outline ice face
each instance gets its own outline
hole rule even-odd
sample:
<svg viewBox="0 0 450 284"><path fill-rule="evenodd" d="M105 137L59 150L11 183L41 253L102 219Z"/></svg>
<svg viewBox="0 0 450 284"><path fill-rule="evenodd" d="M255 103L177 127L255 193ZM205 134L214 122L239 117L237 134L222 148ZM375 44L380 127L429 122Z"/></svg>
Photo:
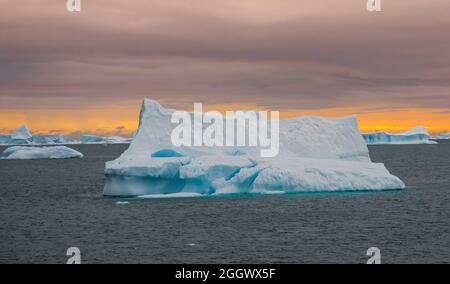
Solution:
<svg viewBox="0 0 450 284"><path fill-rule="evenodd" d="M80 158L84 156L79 152L70 148L63 146L34 147L28 146L13 146L5 149L0 157L0 159L53 159L76 158Z"/></svg>
<svg viewBox="0 0 450 284"><path fill-rule="evenodd" d="M403 133L397 133L377 132L373 133L363 134L363 137L367 144L436 144L437 142L431 140L430 141L431 137L424 126L418 126L408 131Z"/></svg>
<svg viewBox="0 0 450 284"><path fill-rule="evenodd" d="M144 100L141 110L138 130L133 141L128 148L118 159L106 163L105 171L107 179L103 194L120 196L139 195L163 197L239 193L243 192L268 193L319 191L375 190L400 189L404 188L403 182L389 173L383 164L371 163L368 149L358 129L356 117L353 116L341 119L328 119L317 117L304 117L280 121L280 154L272 158L260 158L258 147L207 147L203 146L191 147L184 146L176 147L171 144L171 131L176 126L169 121L174 110L164 108L156 101Z"/></svg>

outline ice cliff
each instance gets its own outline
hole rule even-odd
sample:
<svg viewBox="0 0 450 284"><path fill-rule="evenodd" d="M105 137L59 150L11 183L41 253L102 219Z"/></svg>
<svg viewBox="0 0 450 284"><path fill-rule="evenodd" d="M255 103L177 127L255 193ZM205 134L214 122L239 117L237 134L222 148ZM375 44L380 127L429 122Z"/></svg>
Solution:
<svg viewBox="0 0 450 284"><path fill-rule="evenodd" d="M431 138L430 134L429 134L424 126L418 126L408 131L403 133L397 133L379 132L363 134L363 137L367 144L437 144L437 142L430 140Z"/></svg>
<svg viewBox="0 0 450 284"><path fill-rule="evenodd" d="M272 193L326 191L372 190L402 189L405 185L401 180L390 174L383 164L371 162L368 149L358 129L356 117L349 117L341 119L328 119L317 117L304 117L280 121L279 156L272 158L260 158L258 149L254 147L174 147L171 142L171 132L176 125L171 123L171 116L174 110L164 108L156 101L145 99L142 105L139 120L139 128L134 139L127 150L117 159L106 163L105 172L107 180L104 190L104 195L117 196L134 196L141 195L159 197L203 195L237 193Z"/></svg>

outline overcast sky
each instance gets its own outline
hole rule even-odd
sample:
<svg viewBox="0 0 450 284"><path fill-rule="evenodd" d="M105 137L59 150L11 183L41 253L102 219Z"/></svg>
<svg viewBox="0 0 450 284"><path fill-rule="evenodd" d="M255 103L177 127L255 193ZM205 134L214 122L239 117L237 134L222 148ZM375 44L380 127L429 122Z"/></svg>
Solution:
<svg viewBox="0 0 450 284"><path fill-rule="evenodd" d="M26 123L38 131L85 131L98 132L131 131L135 124L140 101L145 97L156 99L172 107L191 108L194 101L214 105L249 105L281 111L329 115L359 114L363 124L391 128L423 124L435 130L450 128L450 0L382 0L382 12L368 13L365 0L291 0L175 0L165 1L135 0L82 0L82 12L67 13L64 0L0 0L0 130L8 131L19 123ZM56 115L59 121L48 121ZM382 119L388 112L390 119Z"/></svg>

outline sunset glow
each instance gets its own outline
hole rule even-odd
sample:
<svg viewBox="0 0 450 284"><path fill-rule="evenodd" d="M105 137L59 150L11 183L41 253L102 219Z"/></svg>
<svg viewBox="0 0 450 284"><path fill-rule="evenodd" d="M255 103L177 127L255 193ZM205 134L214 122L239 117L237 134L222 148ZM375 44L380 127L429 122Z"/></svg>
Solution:
<svg viewBox="0 0 450 284"><path fill-rule="evenodd" d="M309 115L336 117L357 114L362 132L380 130L397 132L422 124L432 133L450 132L450 36L449 0L383 1L383 13L367 12L365 1L356 0L341 1L338 6L333 0L307 1L271 1L263 4L259 1L187 0L161 1L136 0L130 1L108 0L84 1L82 12L67 13L64 1L0 0L0 132L6 134L24 123L35 133L60 133L78 135L83 133L132 135L137 126L140 103L145 98L154 99L169 107L191 110L193 102L202 102L205 107L222 110L253 109L280 110L282 118Z"/></svg>

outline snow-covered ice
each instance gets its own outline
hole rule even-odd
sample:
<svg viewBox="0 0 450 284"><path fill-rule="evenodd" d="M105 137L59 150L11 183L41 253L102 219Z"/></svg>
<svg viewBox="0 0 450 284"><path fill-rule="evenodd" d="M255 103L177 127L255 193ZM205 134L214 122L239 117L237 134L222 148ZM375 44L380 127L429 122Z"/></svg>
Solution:
<svg viewBox="0 0 450 284"><path fill-rule="evenodd" d="M169 121L174 110L163 108L158 102L146 99L142 105L139 121L139 128L134 139L127 150L117 159L106 163L105 172L107 180L104 190L104 195L121 196L144 196L148 198L175 197L186 197L238 193L251 193L274 194L289 192L376 190L403 189L405 185L401 180L390 174L383 164L371 162L367 146L358 129L356 117L352 116L341 119L328 119L317 117L303 117L280 121L280 151L278 156L271 158L260 158L258 147L206 147L202 146L190 147L184 146L176 147L171 144L171 132L176 125Z"/></svg>
<svg viewBox="0 0 450 284"><path fill-rule="evenodd" d="M363 134L364 139L367 144L437 144L437 142L430 140L432 138L424 126L418 126L408 131L401 133L397 133L379 132Z"/></svg>
<svg viewBox="0 0 450 284"><path fill-rule="evenodd" d="M80 158L84 156L81 153L65 146L49 146L45 147L25 146L13 146L5 149L1 155L0 159L53 159L76 158Z"/></svg>

